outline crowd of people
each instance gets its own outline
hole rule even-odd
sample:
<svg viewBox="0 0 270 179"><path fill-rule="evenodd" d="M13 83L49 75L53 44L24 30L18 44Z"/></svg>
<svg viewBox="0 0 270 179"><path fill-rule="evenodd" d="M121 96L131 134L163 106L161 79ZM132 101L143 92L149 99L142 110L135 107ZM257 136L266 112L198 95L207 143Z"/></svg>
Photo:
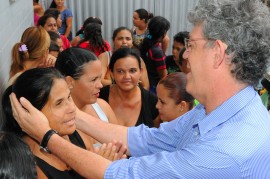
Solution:
<svg viewBox="0 0 270 179"><path fill-rule="evenodd" d="M193 24L192 30L179 32L173 36L171 56L165 53L170 43L167 32L174 23L161 16L156 16L145 9L138 9L133 12L133 28L121 26L115 29L112 35L112 44L103 38L101 28L103 24L99 17L88 17L73 38L71 31L72 25L72 13L63 0L53 0L49 9L44 10L37 0L33 0L34 12L34 26L28 28L23 32L20 41L13 45L9 81L2 98L3 116L0 133L0 177L9 178L225 178L270 178L270 115L256 88L261 81L268 88L265 75L270 62L270 13L266 5L259 0L220 1L216 0L199 0L197 6L188 13L188 21Z"/></svg>

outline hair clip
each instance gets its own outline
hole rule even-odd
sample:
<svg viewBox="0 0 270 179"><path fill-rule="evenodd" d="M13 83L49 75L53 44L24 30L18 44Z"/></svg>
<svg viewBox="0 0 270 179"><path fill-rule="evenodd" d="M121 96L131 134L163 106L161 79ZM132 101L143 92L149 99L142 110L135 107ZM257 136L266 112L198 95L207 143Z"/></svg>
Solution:
<svg viewBox="0 0 270 179"><path fill-rule="evenodd" d="M148 34L147 37L148 39L152 39L152 36Z"/></svg>
<svg viewBox="0 0 270 179"><path fill-rule="evenodd" d="M24 44L23 44L19 47L19 51L22 52L26 52L28 50L26 45Z"/></svg>

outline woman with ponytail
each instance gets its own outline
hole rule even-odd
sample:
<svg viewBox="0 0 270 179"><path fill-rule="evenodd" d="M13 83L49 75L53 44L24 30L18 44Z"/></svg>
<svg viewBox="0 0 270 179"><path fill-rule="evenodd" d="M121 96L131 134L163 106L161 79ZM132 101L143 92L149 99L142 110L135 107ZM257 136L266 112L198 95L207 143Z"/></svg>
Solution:
<svg viewBox="0 0 270 179"><path fill-rule="evenodd" d="M159 16L155 16L155 17L151 19L148 25L148 31L149 31L148 35L144 39L140 47L141 56L145 63L147 69L149 81L150 83L150 91L154 93L156 93L156 87L160 79L167 75L166 65L165 60L166 57L164 52L160 44L166 35L170 27L170 22L166 19L163 17Z"/></svg>
<svg viewBox="0 0 270 179"><path fill-rule="evenodd" d="M40 67L45 67L54 66L54 64L56 60L56 58L48 54L49 53L50 39L50 38L46 30L42 27L28 27L23 33L20 42L17 43L13 46L12 51L12 61L10 71L10 78L8 84L8 86L12 84L13 84L14 80L23 72L29 69Z"/></svg>

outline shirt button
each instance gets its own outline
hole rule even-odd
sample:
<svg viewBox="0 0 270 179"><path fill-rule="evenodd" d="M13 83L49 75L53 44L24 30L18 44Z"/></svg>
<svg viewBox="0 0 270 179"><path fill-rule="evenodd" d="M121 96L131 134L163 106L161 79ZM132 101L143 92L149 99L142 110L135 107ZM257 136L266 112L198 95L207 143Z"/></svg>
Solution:
<svg viewBox="0 0 270 179"><path fill-rule="evenodd" d="M194 132L194 135L197 136L198 134L198 132Z"/></svg>

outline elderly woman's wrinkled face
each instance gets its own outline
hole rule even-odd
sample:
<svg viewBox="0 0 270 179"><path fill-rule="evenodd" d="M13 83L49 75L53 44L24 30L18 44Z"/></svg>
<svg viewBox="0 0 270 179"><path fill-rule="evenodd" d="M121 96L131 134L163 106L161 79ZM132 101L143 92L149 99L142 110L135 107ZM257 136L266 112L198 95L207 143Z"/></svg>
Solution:
<svg viewBox="0 0 270 179"><path fill-rule="evenodd" d="M48 119L51 128L59 132L59 135L64 136L62 135L67 135L71 134L75 131L76 127L75 122L75 114L76 109L70 94L70 91L66 82L64 79L55 79L52 87L50 93L48 100L44 107L42 108L42 112Z"/></svg>

